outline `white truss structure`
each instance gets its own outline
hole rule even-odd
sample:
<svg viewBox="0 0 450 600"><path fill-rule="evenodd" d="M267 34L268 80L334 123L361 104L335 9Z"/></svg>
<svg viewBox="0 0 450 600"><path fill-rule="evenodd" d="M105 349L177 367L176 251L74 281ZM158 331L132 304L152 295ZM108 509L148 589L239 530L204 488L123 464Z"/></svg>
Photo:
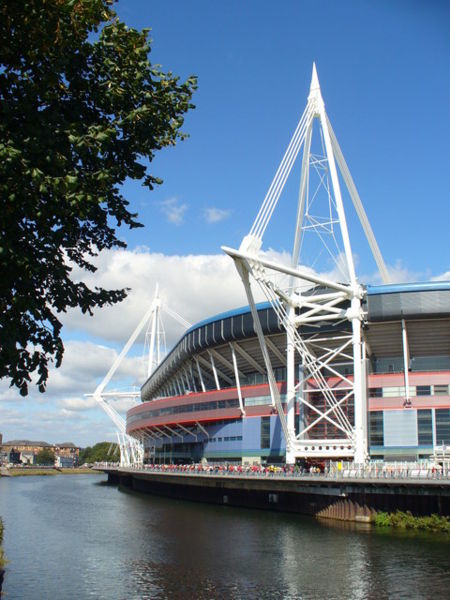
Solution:
<svg viewBox="0 0 450 600"><path fill-rule="evenodd" d="M364 340L362 334L364 317L361 301L365 293L356 276L337 168L351 197L384 283L389 281L388 273L354 183L326 114L316 70L314 64L309 97L306 107L250 232L243 240L239 249L223 248L234 260L245 288L265 364L273 404L279 415L286 442L286 461L291 464L298 458L325 458L352 457L357 464L367 460L367 408ZM301 151L302 157L295 232L290 265L268 260L262 249L263 238L288 177ZM282 405L268 349L256 308L252 282L258 285L271 304L286 332L287 378L287 393L286 406ZM345 270L338 283L313 271L314 265L301 265L300 254L306 237L313 232L324 252L332 256L337 266L344 266ZM311 152L313 126L318 121L323 155ZM319 195L325 196L324 209L319 215ZM278 281L280 273L289 282L283 289ZM295 427L296 402L299 406L299 425ZM345 365L350 365L352 374L346 374ZM312 185L314 173L318 184ZM305 291L305 282L310 289Z"/></svg>
<svg viewBox="0 0 450 600"><path fill-rule="evenodd" d="M164 326L162 316L163 312L170 316L186 329L190 328L191 324L175 311L168 306L163 304L159 295L159 284L157 284L154 298L152 304L151 315L149 320L145 338L145 342L144 355L147 351L148 356L147 369L147 378L154 372L161 362L166 353L166 339Z"/></svg>
<svg viewBox="0 0 450 600"><path fill-rule="evenodd" d="M138 324L120 353L104 378L92 395L116 426L116 432L120 449L120 466L142 466L144 457L144 438L148 437L144 432L140 439L126 434L126 420L108 403L107 398L132 398L136 399L140 397L140 391L112 392L104 392L106 387L119 367L122 361L147 323L146 344L148 348L148 365L147 372L148 376L158 367L165 353L165 334L161 316L162 309L185 327L191 327L189 323L169 307L163 307L159 294L159 287L157 283L154 299L150 306Z"/></svg>

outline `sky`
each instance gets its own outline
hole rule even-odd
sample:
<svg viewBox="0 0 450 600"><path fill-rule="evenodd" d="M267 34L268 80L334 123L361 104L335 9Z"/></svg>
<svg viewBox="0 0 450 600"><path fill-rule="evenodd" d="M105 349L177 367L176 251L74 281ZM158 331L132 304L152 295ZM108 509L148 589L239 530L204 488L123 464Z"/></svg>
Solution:
<svg viewBox="0 0 450 600"><path fill-rule="evenodd" d="M132 288L128 298L118 306L98 310L91 318L72 310L63 316L65 353L62 368L52 369L45 395L32 388L25 399L4 381L0 382L0 430L4 440L31 439L53 443L69 441L82 446L116 438L113 423L88 395L94 391L150 304L158 282L163 303L192 323L246 303L245 296L231 259L220 250L222 245L238 247L250 228L303 110L308 96L312 65L315 60L326 108L393 281L400 282L450 280L449 224L450 122L450 4L445 0L340 0L222 0L123 0L115 7L120 18L133 28L151 28L151 61L184 79L193 73L199 80L193 100L196 108L187 115L183 129L190 137L173 148L161 150L151 165L151 172L165 181L151 193L137 183L125 183L124 192L145 228L119 232L128 249L105 252L98 258L96 275L75 273L89 284ZM285 260L289 251L296 203L294 183L288 185L277 209L277 217L264 242L270 257ZM381 283L356 217L349 206L347 216L358 275L363 283ZM138 388L145 379L142 336L119 368L108 389ZM166 315L163 320L169 349L183 333L183 327ZM122 413L133 404L129 399L112 403Z"/></svg>

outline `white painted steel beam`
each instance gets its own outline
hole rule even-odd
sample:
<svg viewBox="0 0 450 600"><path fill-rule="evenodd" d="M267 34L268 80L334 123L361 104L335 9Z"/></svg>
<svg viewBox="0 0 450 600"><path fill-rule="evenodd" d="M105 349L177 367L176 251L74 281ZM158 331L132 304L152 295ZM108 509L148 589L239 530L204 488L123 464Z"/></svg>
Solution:
<svg viewBox="0 0 450 600"><path fill-rule="evenodd" d="M214 374L214 368L216 372L214 378L217 385L216 376L218 375L227 383L231 386L233 385L233 380L225 374L219 369L214 365L213 369L213 361L209 362L200 355L197 355L196 360L203 365L203 366ZM218 388L220 391L220 383Z"/></svg>
<svg viewBox="0 0 450 600"><path fill-rule="evenodd" d="M196 425L209 440L210 437L208 432L199 422L195 422Z"/></svg>
<svg viewBox="0 0 450 600"><path fill-rule="evenodd" d="M212 369L215 381L217 391L221 389L219 381L218 376L217 370L215 364L214 357L210 351L208 351L208 354L210 358L211 364Z"/></svg>
<svg viewBox="0 0 450 600"><path fill-rule="evenodd" d="M402 343L403 351L404 373L404 379L405 393L404 408L411 408L410 390L409 383L409 348L407 332L406 324L403 318L401 322L402 326Z"/></svg>
<svg viewBox="0 0 450 600"><path fill-rule="evenodd" d="M357 189L347 165L337 139L332 128L328 117L326 117L333 148L336 158L338 164L362 226L383 281L386 284L391 283L391 279L369 221L358 193Z"/></svg>
<svg viewBox="0 0 450 600"><path fill-rule="evenodd" d="M235 376L236 385L237 389L240 408L242 415L245 416L245 410L241 391L239 373L237 366L237 363L235 350L233 344L230 343L230 348L231 348L233 364Z"/></svg>
<svg viewBox="0 0 450 600"><path fill-rule="evenodd" d="M327 118L316 69L314 64L307 106L249 234L245 236L238 251L224 246L224 251L232 257L243 282L252 313L255 328L263 357L273 404L277 409L286 441L286 462L293 462L297 456L353 456L355 462L363 463L367 456L367 407L365 365L365 348L362 332L363 313L361 302L365 291L357 280L338 173L339 166L381 272L383 264L372 232L355 187ZM295 159L303 145L303 156L297 206L296 226L290 266L270 260L261 252L263 237ZM268 350L270 346L263 332L250 283L250 276L262 290L286 332L287 400L287 415L284 414ZM335 232L339 233L343 252L335 258L336 264L343 259L348 281L335 282L299 264L302 245L302 232L307 230L315 232L328 253L330 249L322 236L323 232L331 234L332 242L339 247ZM351 323L351 332L340 336L327 336L328 341L315 335L310 344L304 331L323 324L333 326L345 322ZM304 438L325 421L344 435L338 447L332 439L317 444ZM295 434L294 425L296 396L316 417L308 424L301 420L299 435ZM321 186L326 192L329 211L324 218L312 215L309 210ZM324 156L320 157L311 154L313 124L316 119L319 123ZM299 290L304 281L319 287L319 293L300 294ZM337 368L348 363L353 364L353 378L342 375ZM310 169L314 169L319 178L318 189L310 190ZM282 289L273 275L286 275L289 281L288 290ZM350 421L344 409L348 402L354 402L354 426ZM302 365L301 381L296 382L296 364ZM313 398L321 402L315 406ZM275 356L280 359L278 348Z"/></svg>
<svg viewBox="0 0 450 600"><path fill-rule="evenodd" d="M287 364L286 356L283 356L283 355L276 346L270 338L266 336L266 343L268 347L271 351L278 359L285 367Z"/></svg>
<svg viewBox="0 0 450 600"><path fill-rule="evenodd" d="M196 365L198 374L202 390L202 392L205 392L206 390L201 370L199 363L198 357L196 357L194 358Z"/></svg>
<svg viewBox="0 0 450 600"><path fill-rule="evenodd" d="M183 441L183 436L181 434L174 430L170 427L168 425L164 425L164 428L170 432L171 434L176 436L182 439Z"/></svg>
<svg viewBox="0 0 450 600"><path fill-rule="evenodd" d="M260 257L256 258L256 256L240 250L236 250L222 245L222 250L233 258L236 259L241 259L252 262L256 262L262 266L284 274L293 276L303 280L309 281L313 283L331 288L349 294L350 290L349 286L343 285L323 277L311 273L303 269L289 267Z"/></svg>
<svg viewBox="0 0 450 600"><path fill-rule="evenodd" d="M191 430L190 430L184 426L178 423L177 422L177 426L182 430L184 431L189 435L191 435L195 438L196 442L198 440L198 436Z"/></svg>
<svg viewBox="0 0 450 600"><path fill-rule="evenodd" d="M209 351L214 357L216 360L220 362L234 373L235 371L234 363L228 360L217 351L215 349L211 348ZM239 377L245 377L245 376L242 372L238 370ZM236 367L237 369L237 364Z"/></svg>
<svg viewBox="0 0 450 600"><path fill-rule="evenodd" d="M230 343L230 344L237 352L239 354L258 372L263 375L265 375L265 371L263 367L244 350L238 343L234 342Z"/></svg>

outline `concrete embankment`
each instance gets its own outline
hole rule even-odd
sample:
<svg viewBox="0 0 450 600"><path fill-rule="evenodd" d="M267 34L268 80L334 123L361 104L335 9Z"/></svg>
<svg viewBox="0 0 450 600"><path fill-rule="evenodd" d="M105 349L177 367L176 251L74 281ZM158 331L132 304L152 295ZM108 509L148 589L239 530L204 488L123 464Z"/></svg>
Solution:
<svg viewBox="0 0 450 600"><path fill-rule="evenodd" d="M370 522L378 511L392 512L397 510L408 511L416 515L450 515L450 480L436 480L420 481L416 480L348 479L337 479L321 476L284 477L177 473L161 473L118 468L104 470L111 484L124 486L133 490L172 498L226 505L291 512L348 521Z"/></svg>

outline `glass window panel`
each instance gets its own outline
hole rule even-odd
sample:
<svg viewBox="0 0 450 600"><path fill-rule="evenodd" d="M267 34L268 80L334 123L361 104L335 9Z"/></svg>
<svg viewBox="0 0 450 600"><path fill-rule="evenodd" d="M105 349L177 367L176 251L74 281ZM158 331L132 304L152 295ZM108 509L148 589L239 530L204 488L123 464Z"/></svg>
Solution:
<svg viewBox="0 0 450 600"><path fill-rule="evenodd" d="M426 445L430 446L433 444L432 423L432 412L430 408L426 410L418 410L417 413L418 437L418 441L419 445Z"/></svg>
<svg viewBox="0 0 450 600"><path fill-rule="evenodd" d="M434 395L448 395L449 393L449 386L447 385L434 385Z"/></svg>
<svg viewBox="0 0 450 600"><path fill-rule="evenodd" d="M374 411L369 413L369 442L370 446L384 446L383 416L383 411Z"/></svg>
<svg viewBox="0 0 450 600"><path fill-rule="evenodd" d="M262 417L261 420L261 447L262 449L266 449L270 448L270 417Z"/></svg>
<svg viewBox="0 0 450 600"><path fill-rule="evenodd" d="M436 445L450 445L450 409L436 409L435 413L436 423Z"/></svg>
<svg viewBox="0 0 450 600"><path fill-rule="evenodd" d="M420 385L416 386L416 395L419 396L430 396L431 394L431 386L429 385Z"/></svg>

